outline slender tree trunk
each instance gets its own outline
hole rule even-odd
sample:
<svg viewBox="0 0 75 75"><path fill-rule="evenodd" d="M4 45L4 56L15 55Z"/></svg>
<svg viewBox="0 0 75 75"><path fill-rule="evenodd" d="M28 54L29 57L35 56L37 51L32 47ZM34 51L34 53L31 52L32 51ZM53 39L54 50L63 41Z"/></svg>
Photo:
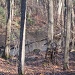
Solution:
<svg viewBox="0 0 75 75"><path fill-rule="evenodd" d="M72 6L71 4L72 8L71 17L71 32L72 30L71 34L72 38L71 36L72 42L72 49L74 49L74 13L73 4L73 0L72 2Z"/></svg>
<svg viewBox="0 0 75 75"><path fill-rule="evenodd" d="M53 14L53 0L48 0L48 41L53 41L53 27L54 23Z"/></svg>
<svg viewBox="0 0 75 75"><path fill-rule="evenodd" d="M62 50L64 47L64 33L63 35L64 31L63 29L64 23L64 0L62 0L62 4L61 17L62 21L61 26L61 46Z"/></svg>
<svg viewBox="0 0 75 75"><path fill-rule="evenodd" d="M20 35L20 45L19 56L18 60L19 59L18 71L18 75L24 75L24 70L25 56L25 41L26 27L26 0L21 0L21 22Z"/></svg>
<svg viewBox="0 0 75 75"><path fill-rule="evenodd" d="M53 27L54 23L53 14L53 0L48 0L48 38L47 43L48 41L47 48L47 49L45 57L47 60L48 50L49 50L51 46L50 43L53 42ZM51 59L51 57L52 51L50 55L50 60L47 61L52 61L53 64L53 61Z"/></svg>
<svg viewBox="0 0 75 75"><path fill-rule="evenodd" d="M62 9L62 4L63 6L62 1L63 0L59 0L58 7L58 21L60 18L61 13Z"/></svg>
<svg viewBox="0 0 75 75"><path fill-rule="evenodd" d="M66 33L65 40L65 44L67 45L65 45L64 58L64 62L63 69L65 70L69 69L69 47L70 37L70 33L71 21L71 6L70 8L71 4L71 0L65 0L66 5L65 3L66 6L65 10L66 10L67 12L66 16L67 14L67 19L64 20L68 22L65 24L66 28L65 35Z"/></svg>
<svg viewBox="0 0 75 75"><path fill-rule="evenodd" d="M13 22L14 12L14 0L11 0L11 7L12 5L11 9L12 7L11 12L11 19Z"/></svg>
<svg viewBox="0 0 75 75"><path fill-rule="evenodd" d="M61 21L60 17L61 19L62 9L62 4L63 6L62 0L59 0L58 7L57 18L57 25L60 26L60 19Z"/></svg>
<svg viewBox="0 0 75 75"><path fill-rule="evenodd" d="M9 58L10 57L9 52L10 54L10 41L11 29L11 0L7 0L7 16L6 29L6 41L5 54L6 58Z"/></svg>
<svg viewBox="0 0 75 75"><path fill-rule="evenodd" d="M57 26L61 26L61 35L60 46L62 49L62 45L61 45L63 38L63 30L62 29L63 25L62 27L63 23L63 1L61 0L59 0L58 7L58 9L57 16L58 14L57 19ZM62 19L62 23L61 21Z"/></svg>

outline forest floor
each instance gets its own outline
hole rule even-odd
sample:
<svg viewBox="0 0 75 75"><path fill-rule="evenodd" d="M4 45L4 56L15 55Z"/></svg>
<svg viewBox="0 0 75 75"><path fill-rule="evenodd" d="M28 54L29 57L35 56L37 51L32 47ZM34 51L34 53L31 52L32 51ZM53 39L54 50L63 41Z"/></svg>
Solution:
<svg viewBox="0 0 75 75"><path fill-rule="evenodd" d="M57 65L54 65L51 63L44 62L45 58L44 60L45 54L45 52L41 52L41 53L42 54L38 55L33 54L35 55L30 54L26 54L26 58L25 71L25 75L75 75L75 52L71 52L70 55L70 60L69 64L70 64L69 70L65 71L63 71L63 53L59 53L57 57L57 63L58 61ZM17 68L18 65L17 64L15 58L12 60L8 60L8 61L1 58L0 59L0 75L18 75Z"/></svg>

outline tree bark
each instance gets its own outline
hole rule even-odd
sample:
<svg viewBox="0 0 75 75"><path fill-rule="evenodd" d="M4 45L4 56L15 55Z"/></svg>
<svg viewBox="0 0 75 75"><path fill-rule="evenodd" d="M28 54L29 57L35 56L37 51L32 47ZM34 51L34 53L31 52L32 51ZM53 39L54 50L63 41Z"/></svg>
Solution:
<svg viewBox="0 0 75 75"><path fill-rule="evenodd" d="M18 75L24 75L24 71L25 57L25 41L26 27L26 0L21 0L21 22L20 35L20 45L19 56L18 60L19 58L18 67Z"/></svg>
<svg viewBox="0 0 75 75"><path fill-rule="evenodd" d="M73 0L72 2L72 6L71 4L72 8L71 17L71 30L74 31L74 13L73 4ZM71 36L72 42L72 49L74 49L74 34L75 33L71 32Z"/></svg>
<svg viewBox="0 0 75 75"><path fill-rule="evenodd" d="M9 54L10 52L10 41L11 29L11 0L8 0L6 1L7 5L7 16L6 29L6 43L5 52L5 56L7 59L11 56Z"/></svg>
<svg viewBox="0 0 75 75"><path fill-rule="evenodd" d="M59 0L58 7L57 18L57 26L60 26L60 21L61 19L60 20L61 16L60 18L62 10L62 4L63 6L62 0Z"/></svg>
<svg viewBox="0 0 75 75"><path fill-rule="evenodd" d="M13 22L14 12L14 0L11 0L11 7L12 5L11 14L11 19Z"/></svg>
<svg viewBox="0 0 75 75"><path fill-rule="evenodd" d="M66 8L65 9L67 12L68 13L64 16L67 16L67 19L65 19L66 23L66 25L65 23L66 28L65 35L66 33L65 40L65 45L64 58L64 62L63 69L65 70L69 69L69 47L70 37L70 33L71 21L71 0L65 0L65 4Z"/></svg>
<svg viewBox="0 0 75 75"><path fill-rule="evenodd" d="M53 27L54 23L53 14L53 0L48 0L48 41L53 41Z"/></svg>
<svg viewBox="0 0 75 75"><path fill-rule="evenodd" d="M61 23L62 21L61 26L61 47L63 50L64 46L64 29L63 31L64 23L64 0L62 0L62 4L61 17L62 20Z"/></svg>
<svg viewBox="0 0 75 75"><path fill-rule="evenodd" d="M53 12L53 0L48 0L48 35L47 44L47 48L46 52L45 57L47 60L48 51L50 50L51 46L51 44L49 43L53 42L53 27L54 23ZM47 61L51 61L53 64L53 60L52 62L51 56L52 52L51 52L49 57L51 58Z"/></svg>

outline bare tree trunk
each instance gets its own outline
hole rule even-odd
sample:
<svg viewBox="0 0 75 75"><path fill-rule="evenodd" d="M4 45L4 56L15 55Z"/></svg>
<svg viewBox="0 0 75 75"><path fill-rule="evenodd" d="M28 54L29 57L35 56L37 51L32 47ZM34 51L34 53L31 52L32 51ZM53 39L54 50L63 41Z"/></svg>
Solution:
<svg viewBox="0 0 75 75"><path fill-rule="evenodd" d="M74 12L73 5L73 1L71 6L72 6L71 18L71 32L72 30L71 34L72 38L71 36L72 42L72 49L74 49L74 32L73 34L74 30Z"/></svg>
<svg viewBox="0 0 75 75"><path fill-rule="evenodd" d="M51 57L52 51L49 56L50 58L51 59L47 59L48 51L49 51L51 46L50 43L53 42L53 27L54 23L53 14L53 0L48 0L48 38L47 43L48 41L47 45L47 49L46 52L45 57L47 60L52 62L53 63L52 59L51 58Z"/></svg>
<svg viewBox="0 0 75 75"><path fill-rule="evenodd" d="M54 23L53 14L53 0L48 0L48 41L53 41L53 27Z"/></svg>
<svg viewBox="0 0 75 75"><path fill-rule="evenodd" d="M62 9L62 4L63 6L62 1L63 0L59 0L58 9L58 21L60 18L61 13Z"/></svg>
<svg viewBox="0 0 75 75"><path fill-rule="evenodd" d="M10 54L10 41L11 29L11 0L7 0L7 16L6 29L6 41L5 54L6 58L9 58L10 57L9 52Z"/></svg>
<svg viewBox="0 0 75 75"><path fill-rule="evenodd" d="M11 7L12 5L11 9L12 7L11 12L11 18L13 22L14 12L14 0L11 1Z"/></svg>
<svg viewBox="0 0 75 75"><path fill-rule="evenodd" d="M62 27L63 23L63 1L61 0L59 0L58 6L57 19L57 26L59 26L60 27L61 25L61 34L60 45L59 43L60 47L61 49L62 47L62 45L61 45L63 38L63 30L62 29L63 25ZM61 21L62 19L62 23Z"/></svg>
<svg viewBox="0 0 75 75"><path fill-rule="evenodd" d="M21 0L21 22L20 35L20 45L19 56L18 60L19 58L19 62L18 65L19 63L18 68L18 75L24 75L24 71L25 57L25 41L26 27L26 0Z"/></svg>
<svg viewBox="0 0 75 75"><path fill-rule="evenodd" d="M62 20L61 27L61 47L63 50L64 46L64 33L63 35L64 31L63 29L64 25L64 0L62 0L62 9L61 16Z"/></svg>
<svg viewBox="0 0 75 75"><path fill-rule="evenodd" d="M61 16L60 18L62 11L62 4L63 6L62 0L59 0L58 7L57 18L57 25L60 26L60 21L61 19L60 20Z"/></svg>
<svg viewBox="0 0 75 75"><path fill-rule="evenodd" d="M64 58L64 62L63 69L65 70L69 69L69 47L70 37L70 33L71 21L71 0L65 0L65 3L66 7L65 9L67 12L66 16L67 14L67 19L64 20L68 22L64 25L66 25L66 30L65 33L66 31L65 35L66 33L65 40L65 44L67 45L65 45Z"/></svg>

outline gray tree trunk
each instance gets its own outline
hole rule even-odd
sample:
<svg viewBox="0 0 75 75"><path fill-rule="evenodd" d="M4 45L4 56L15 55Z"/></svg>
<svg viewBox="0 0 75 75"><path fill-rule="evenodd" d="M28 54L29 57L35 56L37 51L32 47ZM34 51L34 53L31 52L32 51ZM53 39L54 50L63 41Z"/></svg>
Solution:
<svg viewBox="0 0 75 75"><path fill-rule="evenodd" d="M72 49L74 49L74 13L73 4L73 0L72 2L72 6L71 4L72 8L71 17L71 33L72 45Z"/></svg>
<svg viewBox="0 0 75 75"><path fill-rule="evenodd" d="M6 4L7 2L7 16L6 29L6 42L5 53L5 57L8 58L10 57L9 52L10 54L10 41L11 29L11 0L7 0Z"/></svg>
<svg viewBox="0 0 75 75"><path fill-rule="evenodd" d="M53 0L48 0L48 41L53 41L53 27L54 23L53 14Z"/></svg>
<svg viewBox="0 0 75 75"><path fill-rule="evenodd" d="M61 21L60 17L61 19L62 7L63 3L62 0L59 0L58 7L57 18L57 25L60 26L60 19Z"/></svg>
<svg viewBox="0 0 75 75"><path fill-rule="evenodd" d="M24 71L25 57L25 41L26 27L26 0L21 0L21 22L20 35L20 45L19 56L18 60L19 58L19 62L18 65L19 63L18 68L18 75L24 75Z"/></svg>
<svg viewBox="0 0 75 75"><path fill-rule="evenodd" d="M66 33L65 40L65 45L64 58L64 62L63 69L65 70L69 69L69 47L70 37L70 33L71 21L71 0L65 0L65 4L66 8L64 9L68 12L67 13L65 16L67 15L67 19L65 19L66 23L66 25L65 23L66 28L65 35Z"/></svg>
<svg viewBox="0 0 75 75"><path fill-rule="evenodd" d="M11 10L11 18L13 22L14 12L14 0L11 0L11 7L12 5Z"/></svg>
<svg viewBox="0 0 75 75"><path fill-rule="evenodd" d="M63 50L64 46L64 33L63 35L64 31L63 29L64 23L64 0L62 0L62 9L61 16L62 20L61 29L61 47Z"/></svg>

